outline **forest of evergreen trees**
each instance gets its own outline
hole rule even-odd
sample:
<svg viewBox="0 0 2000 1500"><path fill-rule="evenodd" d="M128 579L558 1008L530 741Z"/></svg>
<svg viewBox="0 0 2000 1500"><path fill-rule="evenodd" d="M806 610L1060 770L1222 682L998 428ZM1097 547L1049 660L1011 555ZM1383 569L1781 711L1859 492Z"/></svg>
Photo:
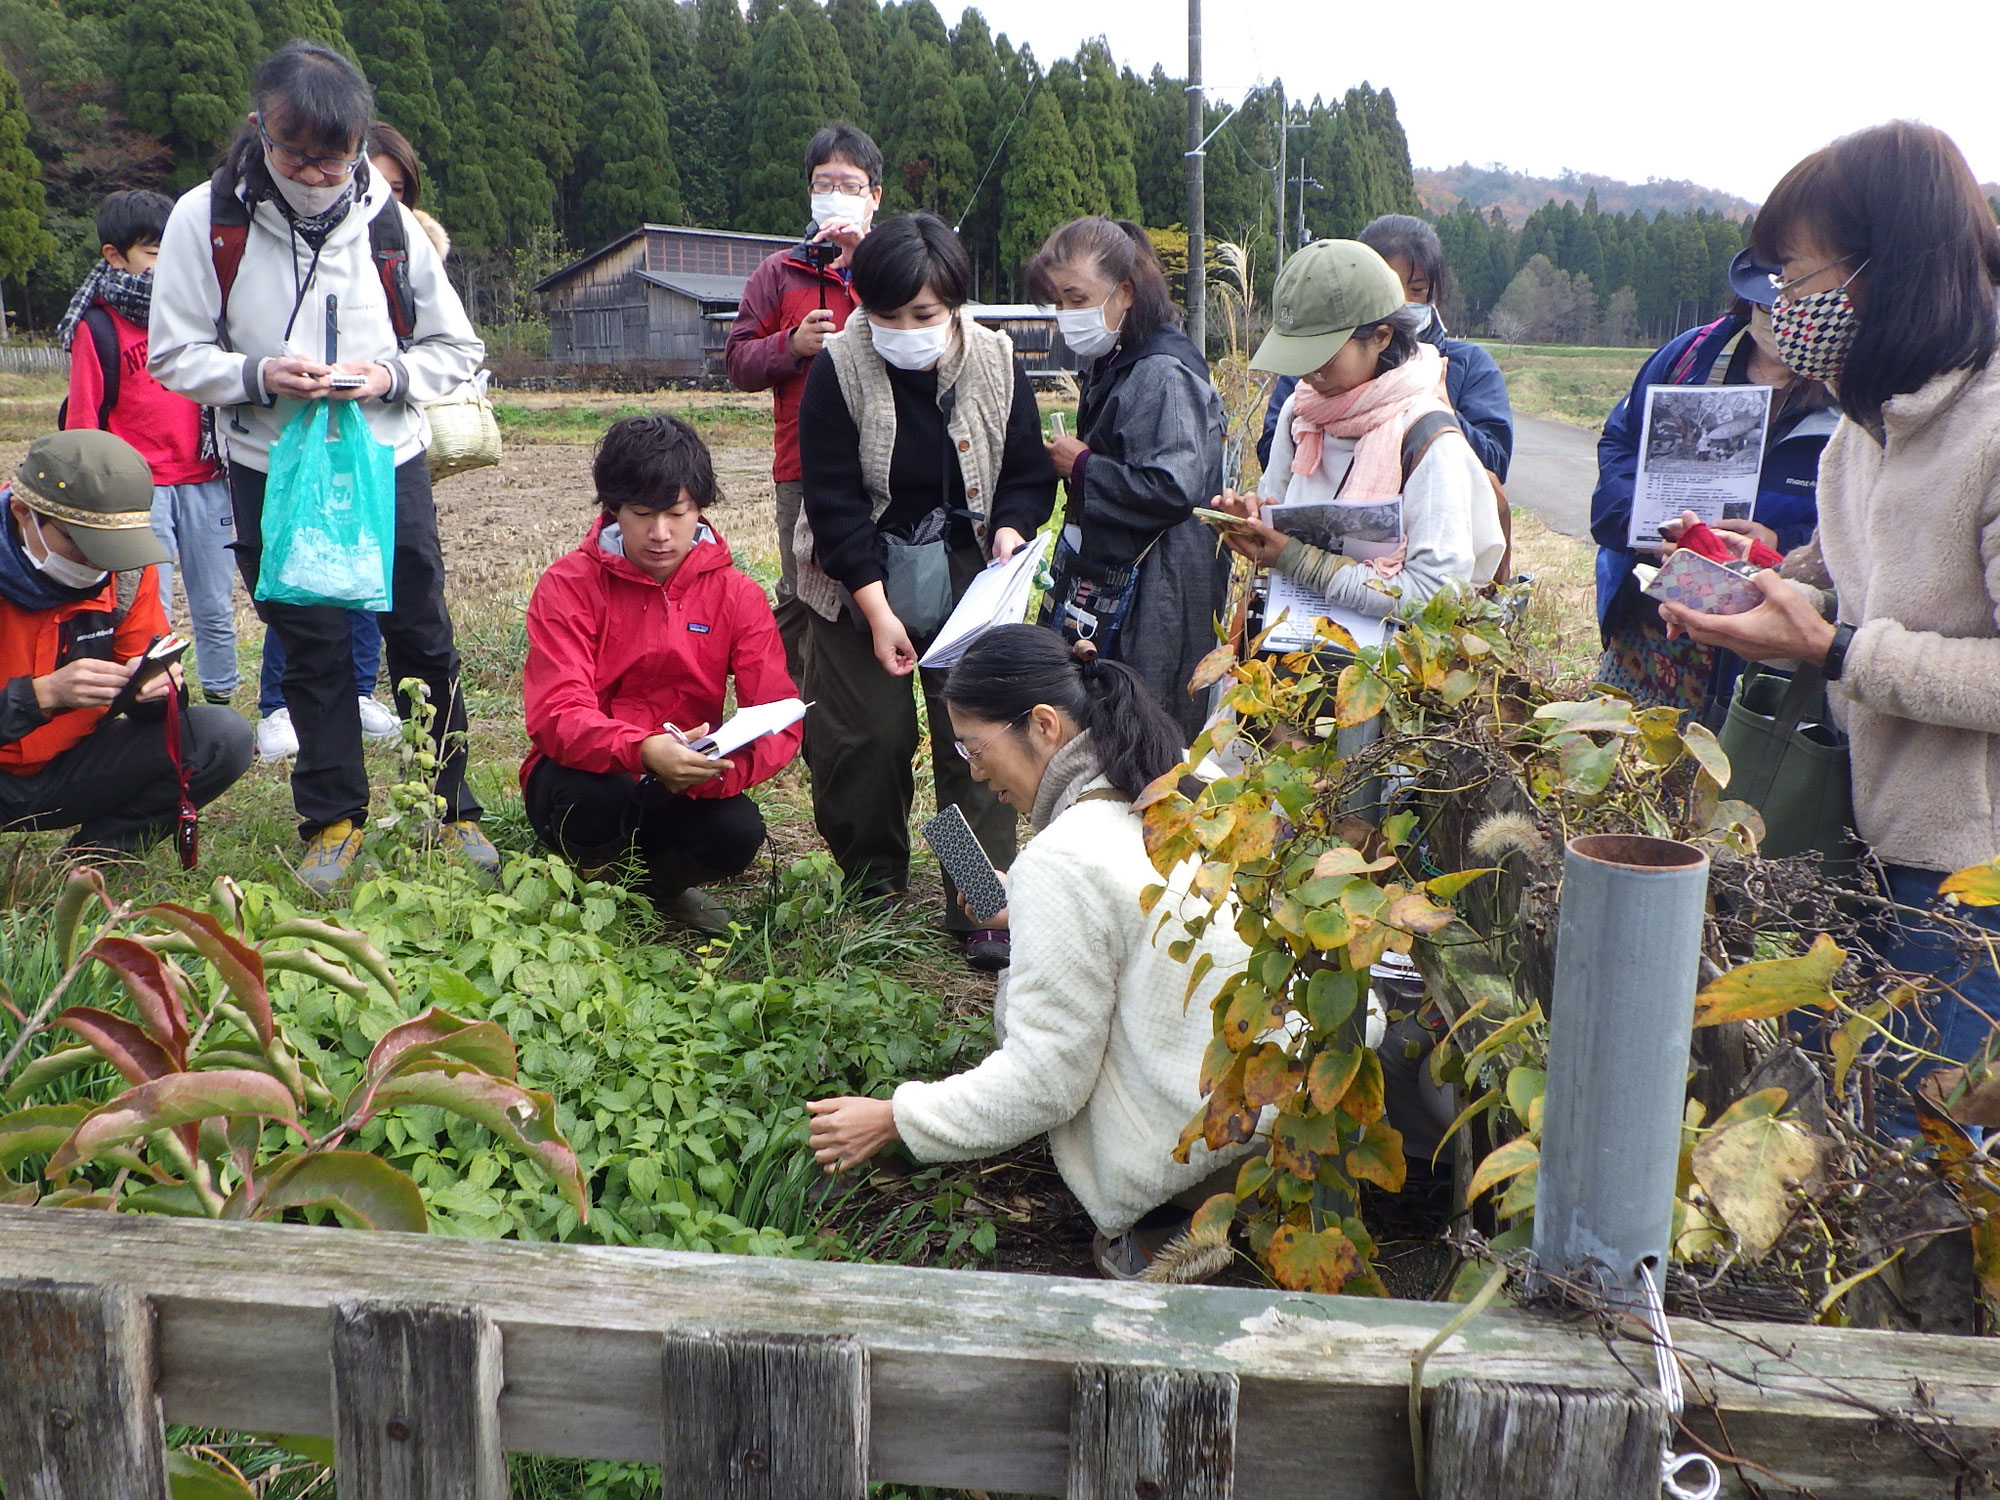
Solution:
<svg viewBox="0 0 2000 1500"><path fill-rule="evenodd" d="M489 323L532 314L523 288L553 267L648 220L793 234L804 226L801 147L820 123L844 115L873 132L889 161L884 212L924 207L962 224L989 299L1013 296L1018 269L1052 224L1080 212L1103 211L1169 230L1183 219L1186 115L1182 79L1121 66L1100 38L1045 66L967 8L953 26L927 0L677 0L0 0L0 275L16 327L48 327L95 253L94 203L116 187L182 188L198 180L245 111L251 70L266 51L295 35L325 40L353 54L377 84L382 115L415 142L427 172L426 204L454 234L454 267L476 315ZM1539 322L1522 337L1642 335L1713 312L1740 226L1716 216L1603 216L1589 203L1541 209L1519 231L1465 208L1439 221L1458 279L1450 311L1467 328L1526 310ZM1407 147L1392 95L1361 84L1336 100L1291 101L1288 170L1310 236L1350 236L1378 212L1418 211ZM1254 93L1211 143L1205 165L1209 233L1248 245L1262 292L1273 264L1279 89Z"/></svg>

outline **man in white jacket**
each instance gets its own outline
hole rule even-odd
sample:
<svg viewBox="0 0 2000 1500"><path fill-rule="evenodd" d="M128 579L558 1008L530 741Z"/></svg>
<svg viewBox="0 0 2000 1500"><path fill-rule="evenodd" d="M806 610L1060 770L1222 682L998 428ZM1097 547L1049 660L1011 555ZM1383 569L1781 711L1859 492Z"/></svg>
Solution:
<svg viewBox="0 0 2000 1500"><path fill-rule="evenodd" d="M485 352L429 240L361 157L374 106L372 87L347 58L316 43L294 42L267 59L252 82L255 107L212 180L180 198L162 239L150 325L150 371L163 385L211 408L227 444L240 570L255 599L262 545L262 512L272 444L310 400L357 400L375 438L395 451L396 505L392 609L380 618L392 681L423 680L434 708L445 841L481 868L497 869L498 856L477 825L481 810L466 784L466 720L425 452L430 436L421 405L445 395L472 376ZM291 781L305 849L300 876L316 892L328 892L348 874L359 851L369 795L344 609L257 602L258 612L287 648L284 689L301 745Z"/></svg>

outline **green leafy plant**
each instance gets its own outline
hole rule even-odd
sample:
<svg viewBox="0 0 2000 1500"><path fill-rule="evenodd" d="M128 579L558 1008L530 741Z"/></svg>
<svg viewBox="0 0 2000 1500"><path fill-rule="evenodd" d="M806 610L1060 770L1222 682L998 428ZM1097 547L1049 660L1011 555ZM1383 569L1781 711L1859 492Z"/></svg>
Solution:
<svg viewBox="0 0 2000 1500"><path fill-rule="evenodd" d="M372 1046L353 1085L337 1097L319 1066L295 1044L272 1006L270 978L282 972L354 997L379 989L393 1005L399 988L386 958L359 932L302 916L263 921L232 881L218 880L209 912L169 901L131 910L111 902L96 871L73 874L55 911L54 933L65 974L17 1037L6 1067L44 1025L78 1040L32 1060L10 1083L5 1097L13 1103L72 1073L107 1062L128 1086L112 1098L27 1106L0 1118L0 1174L46 1156L41 1175L52 1187L0 1178L0 1192L13 1204L110 1208L261 1221L302 1209L324 1210L349 1225L422 1231L429 1217L417 1185L407 1174L352 1142L392 1110L427 1107L471 1121L537 1162L580 1218L588 1209L576 1157L556 1126L553 1098L518 1084L514 1044L495 1023L465 1021L435 1007L387 1029ZM126 991L129 1015L96 1006L53 1007L82 971L95 964L112 970Z"/></svg>

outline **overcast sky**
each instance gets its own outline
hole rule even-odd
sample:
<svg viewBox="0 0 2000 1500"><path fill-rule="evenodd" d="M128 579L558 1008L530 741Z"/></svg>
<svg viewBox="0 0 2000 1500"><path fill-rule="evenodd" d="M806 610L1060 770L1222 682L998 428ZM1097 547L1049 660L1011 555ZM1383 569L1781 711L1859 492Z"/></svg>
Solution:
<svg viewBox="0 0 2000 1500"><path fill-rule="evenodd" d="M1206 0L1205 75L1216 98L1236 100L1247 87L1282 75L1292 93L1338 95L1363 80L1393 89L1416 166L1498 162L1535 175L1552 176L1567 168L1638 182L1650 177L1687 179L1760 201L1793 161L1842 133L1899 116L1923 119L1953 135L1983 182L2000 182L2000 7L1994 0L1904 0L1892 5L1826 0L1817 5L1647 5L1613 0L1542 0L1523 6L1465 0L1425 0L1409 5L1332 0ZM1179 76L1187 62L1184 0L977 0L993 29L1030 44L1044 65L1102 31L1117 58L1143 74L1157 61ZM939 0L949 23L957 19L957 0Z"/></svg>

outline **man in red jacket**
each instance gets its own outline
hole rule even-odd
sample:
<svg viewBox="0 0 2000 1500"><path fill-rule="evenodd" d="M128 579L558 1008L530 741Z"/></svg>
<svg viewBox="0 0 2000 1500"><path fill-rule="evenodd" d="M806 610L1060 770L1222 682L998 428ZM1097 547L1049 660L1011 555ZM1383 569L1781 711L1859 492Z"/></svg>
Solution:
<svg viewBox="0 0 2000 1500"><path fill-rule="evenodd" d="M775 775L798 754L801 736L797 721L717 760L689 746L719 723L732 676L738 710L796 697L771 609L759 585L733 567L730 550L701 514L717 495L711 457L691 427L673 416L622 418L598 445L593 472L600 513L579 548L556 561L538 581L528 611L524 707L533 748L521 770L526 812L539 837L580 866L601 866L636 852L646 871L646 890L663 916L705 932L727 932L729 914L698 887L747 869L764 839L764 819L744 790Z"/></svg>
<svg viewBox="0 0 2000 1500"><path fill-rule="evenodd" d="M768 257L748 281L724 352L730 382L743 391L774 390L774 477L780 573L775 611L791 676L800 678L806 630L806 607L795 599L796 567L791 541L801 508L803 490L796 415L811 364L830 335L843 327L855 306L847 272L852 251L867 232L882 197L883 156L871 138L852 124L837 121L818 132L808 144L804 163L811 198L808 240Z"/></svg>

